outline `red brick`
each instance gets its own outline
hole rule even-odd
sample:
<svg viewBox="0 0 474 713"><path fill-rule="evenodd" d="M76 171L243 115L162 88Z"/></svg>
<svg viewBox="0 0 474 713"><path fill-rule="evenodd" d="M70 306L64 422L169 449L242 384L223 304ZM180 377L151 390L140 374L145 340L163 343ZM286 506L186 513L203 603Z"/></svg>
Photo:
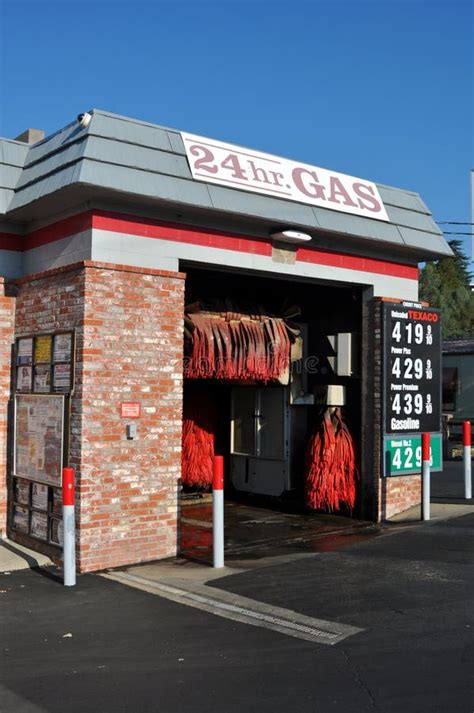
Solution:
<svg viewBox="0 0 474 713"><path fill-rule="evenodd" d="M78 560L81 571L89 571L175 555L177 534L176 514L167 511L177 506L177 481L180 475L182 388L182 329L184 306L184 274L97 263L90 261L17 280L16 335L67 329L76 329L76 387L71 406L71 461L76 469L77 491ZM132 442L126 439L125 428L127 420L120 418L120 401L140 401L143 415L137 420L138 438ZM155 430L168 421L165 437ZM174 363L175 380L164 368ZM144 410L147 406L155 408L155 413L147 414Z"/></svg>
<svg viewBox="0 0 474 713"><path fill-rule="evenodd" d="M7 500L7 472L6 468L7 438L7 426L8 404L10 395L11 363L11 351L14 338L14 324L15 302L14 298L5 295L5 287L3 278L0 278L0 363L2 367L0 371L0 537L6 536Z"/></svg>

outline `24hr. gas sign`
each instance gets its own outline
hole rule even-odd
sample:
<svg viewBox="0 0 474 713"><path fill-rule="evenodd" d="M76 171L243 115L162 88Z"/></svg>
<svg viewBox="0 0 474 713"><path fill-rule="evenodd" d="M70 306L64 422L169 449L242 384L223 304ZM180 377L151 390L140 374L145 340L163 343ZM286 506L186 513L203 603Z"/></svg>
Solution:
<svg viewBox="0 0 474 713"><path fill-rule="evenodd" d="M441 319L439 310L383 303L384 334L384 393L385 433L393 433L439 432L441 428Z"/></svg>
<svg viewBox="0 0 474 713"><path fill-rule="evenodd" d="M202 181L322 207L329 209L360 215L373 219L389 221L389 217L382 201L378 188L373 182L313 166L292 161L257 151L185 133L181 134L193 179Z"/></svg>

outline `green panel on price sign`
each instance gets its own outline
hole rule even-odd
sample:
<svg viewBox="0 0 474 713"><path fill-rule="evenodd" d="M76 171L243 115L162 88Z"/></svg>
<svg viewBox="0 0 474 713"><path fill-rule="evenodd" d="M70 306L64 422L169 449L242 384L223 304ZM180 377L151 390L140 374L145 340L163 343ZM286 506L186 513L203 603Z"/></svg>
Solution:
<svg viewBox="0 0 474 713"><path fill-rule="evenodd" d="M421 473L421 434L409 434L397 437L389 436L384 438L384 448L385 476L394 476ZM431 471L441 471L443 466L442 463L442 433L431 434L430 445L430 461Z"/></svg>

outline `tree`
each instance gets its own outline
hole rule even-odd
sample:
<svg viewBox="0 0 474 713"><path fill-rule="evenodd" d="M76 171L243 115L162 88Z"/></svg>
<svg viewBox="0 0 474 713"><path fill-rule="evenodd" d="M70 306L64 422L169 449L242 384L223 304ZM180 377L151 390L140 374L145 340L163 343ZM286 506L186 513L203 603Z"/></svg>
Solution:
<svg viewBox="0 0 474 713"><path fill-rule="evenodd" d="M420 299L429 302L431 306L441 308L443 316L443 338L474 338L474 294L470 288L471 276L469 269L469 260L463 252L460 240L450 240L449 243L454 255L425 265L420 272Z"/></svg>

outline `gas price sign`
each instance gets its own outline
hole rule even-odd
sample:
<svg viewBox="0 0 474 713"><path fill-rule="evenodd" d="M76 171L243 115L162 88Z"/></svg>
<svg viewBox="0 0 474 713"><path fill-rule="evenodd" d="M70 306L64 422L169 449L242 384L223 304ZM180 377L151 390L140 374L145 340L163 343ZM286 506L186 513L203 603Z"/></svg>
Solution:
<svg viewBox="0 0 474 713"><path fill-rule="evenodd" d="M409 475L421 472L422 462L422 455L421 434L415 435L407 435L405 434L401 437L386 436L384 439L384 472L385 476ZM430 468L432 472L441 471L443 467L442 458L442 433L431 434L430 443Z"/></svg>
<svg viewBox="0 0 474 713"><path fill-rule="evenodd" d="M384 338L384 389L385 411L385 433L396 433L439 432L441 428L441 316L439 310L414 306L399 305L383 303Z"/></svg>

